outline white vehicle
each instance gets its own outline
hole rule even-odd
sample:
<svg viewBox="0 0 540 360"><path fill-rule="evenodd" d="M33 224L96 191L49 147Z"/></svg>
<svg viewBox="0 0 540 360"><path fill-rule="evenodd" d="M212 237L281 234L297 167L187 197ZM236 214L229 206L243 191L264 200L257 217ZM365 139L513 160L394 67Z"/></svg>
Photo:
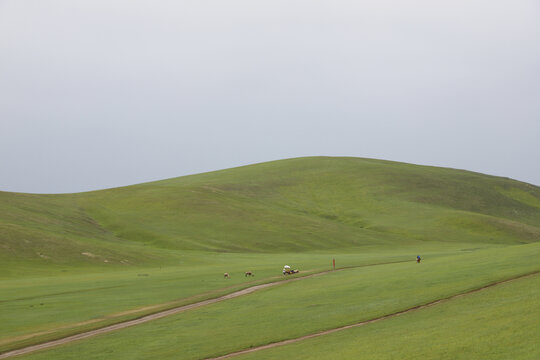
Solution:
<svg viewBox="0 0 540 360"><path fill-rule="evenodd" d="M295 274L299 272L299 270L297 269L292 270L290 266L286 265L283 268L283 275L288 275Z"/></svg>

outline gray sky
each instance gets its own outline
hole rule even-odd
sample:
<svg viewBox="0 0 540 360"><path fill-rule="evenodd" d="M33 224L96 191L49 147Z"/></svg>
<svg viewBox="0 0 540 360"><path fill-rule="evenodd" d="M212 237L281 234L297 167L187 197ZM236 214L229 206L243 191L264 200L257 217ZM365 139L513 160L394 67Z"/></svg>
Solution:
<svg viewBox="0 0 540 360"><path fill-rule="evenodd" d="M0 0L0 190L27 192L72 192L118 186L284 158L315 155L340 155L377 158L464 169L505 176L540 185L540 3L536 0L179 0L171 1L99 0Z"/></svg>

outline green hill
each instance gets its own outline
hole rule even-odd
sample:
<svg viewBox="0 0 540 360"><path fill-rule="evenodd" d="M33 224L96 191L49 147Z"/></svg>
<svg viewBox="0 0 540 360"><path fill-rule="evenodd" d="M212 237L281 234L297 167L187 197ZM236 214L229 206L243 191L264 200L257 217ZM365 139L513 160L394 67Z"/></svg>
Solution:
<svg viewBox="0 0 540 360"><path fill-rule="evenodd" d="M0 192L0 353L141 317L147 314L229 293L255 284L282 280L281 267L286 263L302 270L300 276L331 269L335 258L339 271L273 288L114 333L28 356L42 359L105 358L131 358L150 353L147 357L200 359L296 337L381 316L527 274L537 273L540 238L540 188L513 180L457 170L366 159L317 157L284 160L112 189L75 194L45 195ZM513 317L510 328L504 315L492 325L494 329L508 328L508 333L525 334L527 343L534 344L535 332L515 330L535 323L534 311L527 311L519 318ZM521 286L522 309L537 309L534 293ZM386 330L408 335L409 329L401 325ZM453 324L456 329L468 328L467 317ZM497 310L497 301L489 309L482 306L495 295L479 304L487 313ZM460 344L440 351L460 351ZM245 271L254 271L256 278L244 277ZM415 262L416 254L422 254L421 266ZM446 335L434 338L446 343ZM231 273L231 278L224 279L223 272Z"/></svg>
<svg viewBox="0 0 540 360"><path fill-rule="evenodd" d="M0 192L0 260L14 264L101 264L105 261L112 264L164 262L170 255L170 250L192 250L216 252L298 252L339 249L344 250L354 247L403 245L430 242L501 244L519 244L540 241L540 188L513 180L458 170L359 158L312 157L283 160L119 188L75 194L45 195Z"/></svg>

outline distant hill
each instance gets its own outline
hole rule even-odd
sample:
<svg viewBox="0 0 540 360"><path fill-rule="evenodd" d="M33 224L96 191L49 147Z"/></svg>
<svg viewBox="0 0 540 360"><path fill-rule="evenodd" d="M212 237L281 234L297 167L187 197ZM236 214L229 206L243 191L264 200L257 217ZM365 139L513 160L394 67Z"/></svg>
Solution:
<svg viewBox="0 0 540 360"><path fill-rule="evenodd" d="M311 157L282 160L119 188L75 194L40 195L0 192L0 260L63 264L81 262L92 263L104 258L116 263L127 261L144 262L162 258L168 249L220 252L270 252L313 251L377 245L407 244L421 241L514 244L540 241L540 188L526 183L466 171L360 158Z"/></svg>

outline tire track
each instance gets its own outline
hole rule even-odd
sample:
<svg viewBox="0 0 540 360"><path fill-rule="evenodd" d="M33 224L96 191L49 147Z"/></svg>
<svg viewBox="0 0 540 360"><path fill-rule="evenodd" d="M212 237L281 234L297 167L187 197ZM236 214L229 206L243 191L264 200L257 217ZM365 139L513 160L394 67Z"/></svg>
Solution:
<svg viewBox="0 0 540 360"><path fill-rule="evenodd" d="M158 312L135 319L122 322L97 329L88 331L54 340L9 351L0 354L0 359L4 359L12 357L31 353L37 351L47 349L75 341L84 339L118 330L177 314L189 310L194 309L241 296L247 295L260 290L283 284L324 275L333 272L356 268L411 262L411 260L402 260L400 261L387 262L344 267L333 270L329 270L303 276L253 286L218 297Z"/></svg>
<svg viewBox="0 0 540 360"><path fill-rule="evenodd" d="M456 299L457 298L473 294L499 285L531 276L537 275L540 271L534 271L534 272L521 275L508 279L495 282L469 291L433 301L427 304L419 305L403 310L376 318L345 326L327 330L307 335L297 338L280 341L247 349L212 358L207 358L204 360L219 360L228 359L237 356L286 345L322 336L349 329L366 325L402 315L403 314L431 307L441 303Z"/></svg>

